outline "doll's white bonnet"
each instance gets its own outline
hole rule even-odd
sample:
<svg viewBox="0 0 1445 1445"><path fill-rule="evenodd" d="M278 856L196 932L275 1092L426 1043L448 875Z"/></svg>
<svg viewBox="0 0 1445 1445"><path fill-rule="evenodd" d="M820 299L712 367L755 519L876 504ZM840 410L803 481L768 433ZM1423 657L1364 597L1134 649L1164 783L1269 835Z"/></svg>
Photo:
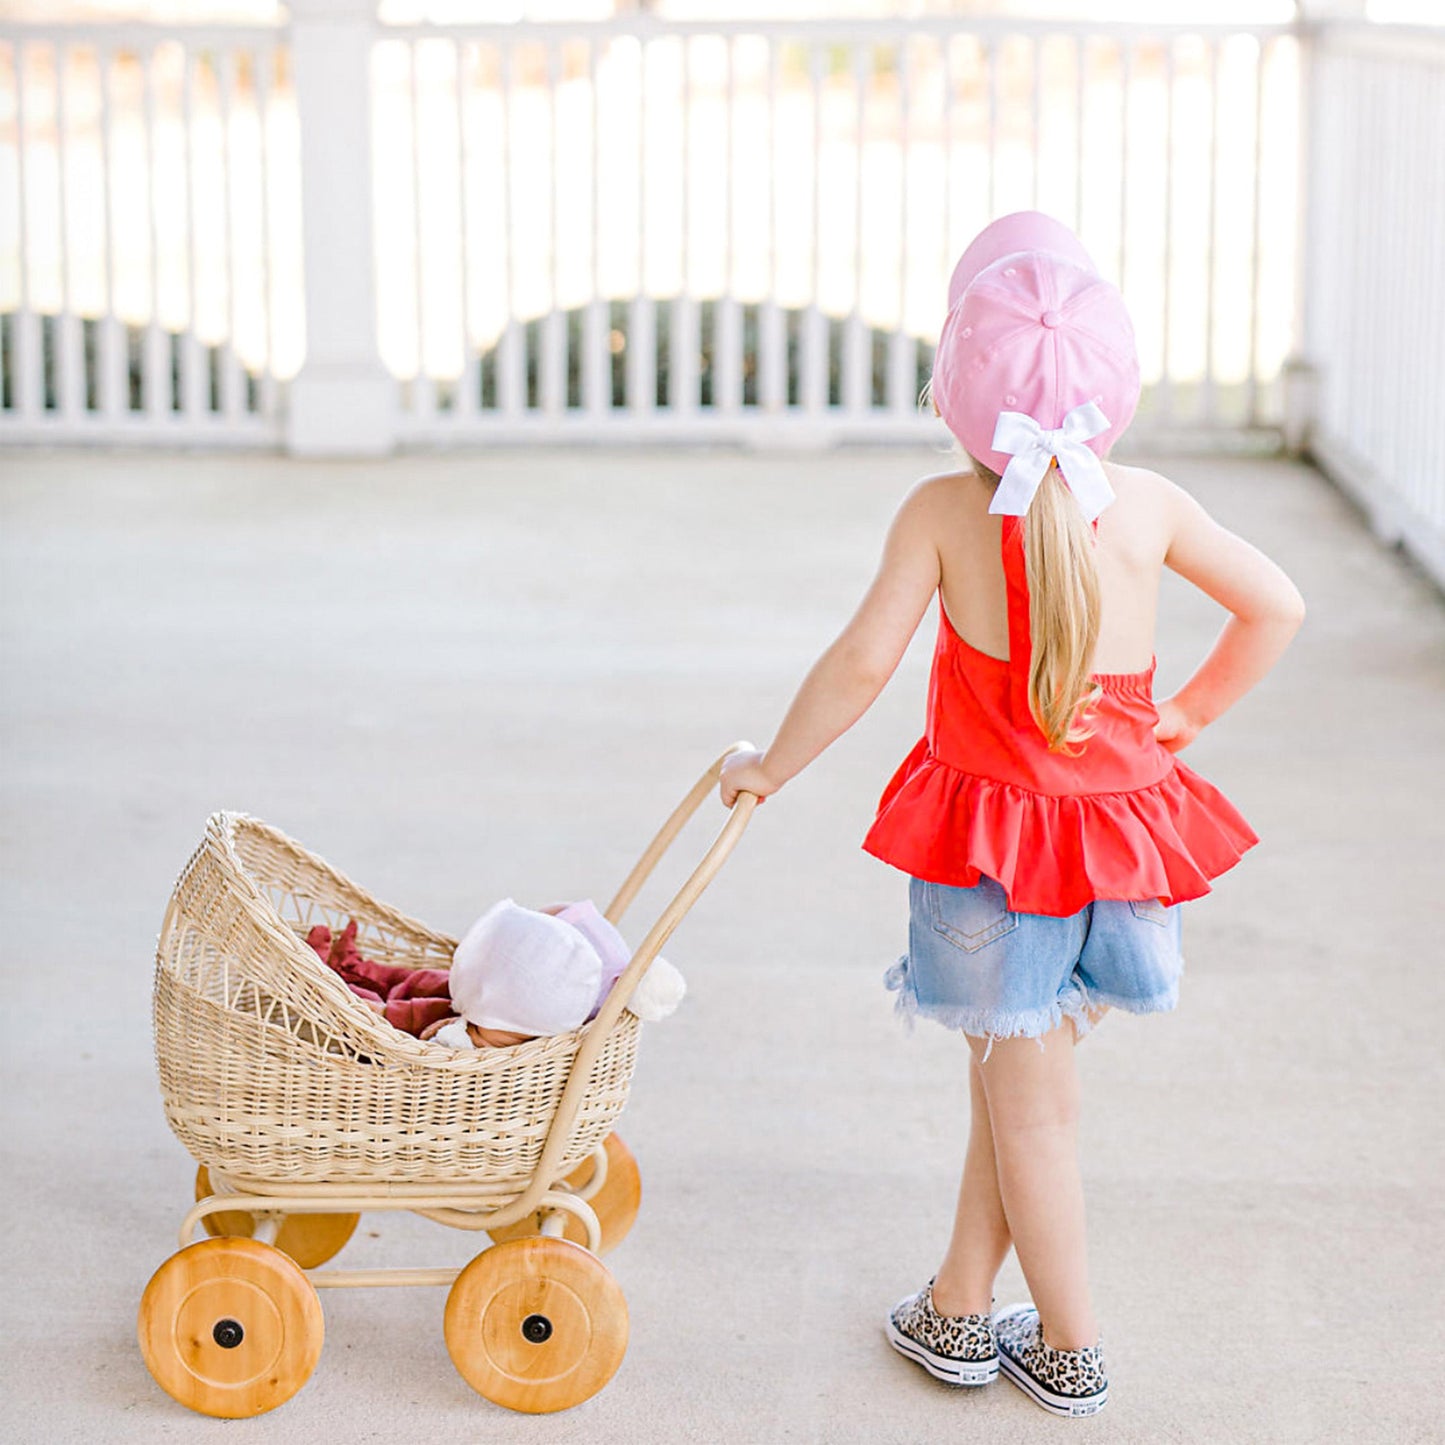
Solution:
<svg viewBox="0 0 1445 1445"><path fill-rule="evenodd" d="M596 950L577 928L555 917L521 907L509 898L496 904L470 928L456 948L450 972L450 993L455 1010L466 1020L478 1026L536 1036L557 1034L579 1028L594 1008L601 987L602 963Z"/></svg>

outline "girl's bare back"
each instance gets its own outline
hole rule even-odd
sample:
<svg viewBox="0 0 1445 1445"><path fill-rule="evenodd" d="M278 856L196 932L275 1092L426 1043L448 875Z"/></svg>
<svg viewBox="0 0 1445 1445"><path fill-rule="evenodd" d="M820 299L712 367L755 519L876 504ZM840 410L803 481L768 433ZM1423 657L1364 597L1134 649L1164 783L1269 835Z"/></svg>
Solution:
<svg viewBox="0 0 1445 1445"><path fill-rule="evenodd" d="M1106 462L1104 468L1118 499L1099 518L1096 553L1103 615L1092 670L1109 674L1145 671L1153 660L1159 576L1174 537L1179 489L1155 472ZM936 477L924 485L935 491L942 602L950 623L969 645L996 658L1007 659L1009 650L1001 545L1002 517L988 513L995 485L970 470Z"/></svg>

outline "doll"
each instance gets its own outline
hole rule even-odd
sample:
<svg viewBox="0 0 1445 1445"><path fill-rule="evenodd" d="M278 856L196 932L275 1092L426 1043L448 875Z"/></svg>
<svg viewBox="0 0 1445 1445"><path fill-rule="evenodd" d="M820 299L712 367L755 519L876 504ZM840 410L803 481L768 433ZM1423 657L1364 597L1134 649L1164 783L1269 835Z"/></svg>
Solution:
<svg viewBox="0 0 1445 1445"><path fill-rule="evenodd" d="M455 1048L511 1047L540 1036L569 1032L594 1017L633 955L617 929L587 900L532 911L505 898L475 922L458 944L449 973L450 1005L458 1017L435 1022L420 1035ZM661 957L654 959L629 1001L628 1008L644 1020L655 1021L671 1014L685 993L685 983L678 972Z"/></svg>

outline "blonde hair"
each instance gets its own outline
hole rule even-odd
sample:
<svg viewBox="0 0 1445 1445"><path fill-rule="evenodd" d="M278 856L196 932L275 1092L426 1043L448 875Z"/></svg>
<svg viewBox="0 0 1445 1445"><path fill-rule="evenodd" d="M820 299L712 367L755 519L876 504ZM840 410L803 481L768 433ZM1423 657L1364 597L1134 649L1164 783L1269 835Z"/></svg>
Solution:
<svg viewBox="0 0 1445 1445"><path fill-rule="evenodd" d="M1025 563L1029 586L1032 653L1028 684L1029 708L1053 751L1076 757L1095 730L1087 721L1087 712L1103 691L1092 678L1091 665L1100 626L1101 604L1094 532L1052 461L1023 519ZM1001 477L970 455L976 473L997 486Z"/></svg>

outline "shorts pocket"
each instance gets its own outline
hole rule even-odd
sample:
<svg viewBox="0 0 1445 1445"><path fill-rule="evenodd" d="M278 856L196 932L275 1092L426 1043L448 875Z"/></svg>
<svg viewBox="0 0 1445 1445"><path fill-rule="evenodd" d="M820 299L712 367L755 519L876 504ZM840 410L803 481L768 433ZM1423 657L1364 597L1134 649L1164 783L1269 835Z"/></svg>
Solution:
<svg viewBox="0 0 1445 1445"><path fill-rule="evenodd" d="M934 931L967 953L974 953L1018 927L1018 913L1008 910L1003 889L996 881L983 877L976 886L965 888L929 883L925 884L931 921Z"/></svg>
<svg viewBox="0 0 1445 1445"><path fill-rule="evenodd" d="M1157 898L1141 900L1131 900L1129 905L1135 917L1155 923L1161 926L1167 926L1169 919L1169 909Z"/></svg>

